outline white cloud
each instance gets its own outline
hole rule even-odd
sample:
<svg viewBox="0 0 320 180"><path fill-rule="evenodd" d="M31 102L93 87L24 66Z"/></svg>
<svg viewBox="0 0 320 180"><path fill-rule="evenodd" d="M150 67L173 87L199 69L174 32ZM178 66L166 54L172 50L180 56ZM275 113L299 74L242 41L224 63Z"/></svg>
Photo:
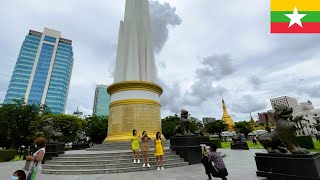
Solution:
<svg viewBox="0 0 320 180"><path fill-rule="evenodd" d="M229 113L233 115L234 120L249 120L249 112L255 112L252 116L257 117L256 111L264 111L270 109L269 98L285 95L292 96L304 101L309 99L316 105L320 105L319 80L320 53L317 52L320 47L320 37L316 35L300 35L296 34L284 35L269 34L270 13L268 1L245 0L241 1L235 0L226 1L212 0L200 0L196 2L183 0L160 0L161 4L153 0L151 12L153 24L158 74L160 84L164 89L164 93L161 98L162 106L162 116L180 112L181 108L186 108L193 115L199 118L206 116L222 118L221 95L225 98ZM62 36L73 40L75 60L67 108L69 113L74 111L78 107L86 113L91 113L92 108L95 85L99 83L109 84L113 82L112 73L114 65L119 24L124 12L124 0L87 1L83 0L54 1L60 4L59 8L52 8L48 0L39 1L35 0L22 1L14 0L5 0L2 4L0 14L1 25L0 46L0 101L3 100L9 81L22 41L29 29L41 31L44 26L62 31Z"/></svg>

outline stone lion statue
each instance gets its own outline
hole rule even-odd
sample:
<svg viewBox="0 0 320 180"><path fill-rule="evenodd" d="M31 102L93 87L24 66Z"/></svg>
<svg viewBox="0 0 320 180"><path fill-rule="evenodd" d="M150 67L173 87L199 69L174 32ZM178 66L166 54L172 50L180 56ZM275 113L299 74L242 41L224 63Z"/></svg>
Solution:
<svg viewBox="0 0 320 180"><path fill-rule="evenodd" d="M42 125L42 128L44 135L48 140L49 141L53 141L60 137L61 137L64 135L60 132L56 132L58 131L54 130L53 124L53 120L52 118L49 118L45 119Z"/></svg>
<svg viewBox="0 0 320 180"><path fill-rule="evenodd" d="M293 154L306 154L310 152L305 149L300 147L295 141L296 128L295 123L291 121L292 119L292 114L293 110L292 108L281 105L282 106L276 106L275 108L275 112L274 117L275 115L276 128L271 132L267 134L262 135L257 139L269 153L288 153L288 151Z"/></svg>
<svg viewBox="0 0 320 180"><path fill-rule="evenodd" d="M182 109L181 114L180 124L175 127L174 132L175 135L192 135L192 133L190 131L190 122L188 116L189 118L189 114L188 111Z"/></svg>

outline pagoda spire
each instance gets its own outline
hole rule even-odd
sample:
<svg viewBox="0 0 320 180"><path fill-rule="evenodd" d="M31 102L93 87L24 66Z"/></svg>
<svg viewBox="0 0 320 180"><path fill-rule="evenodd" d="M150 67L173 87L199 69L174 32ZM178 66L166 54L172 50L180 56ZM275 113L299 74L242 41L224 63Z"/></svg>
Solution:
<svg viewBox="0 0 320 180"><path fill-rule="evenodd" d="M226 123L227 125L228 123L229 129L227 130L232 131L234 130L234 125L235 125L233 120L227 111L227 109L223 96L222 98L222 102L223 112L222 121Z"/></svg>
<svg viewBox="0 0 320 180"><path fill-rule="evenodd" d="M255 122L250 112L250 121L249 122L251 127L254 128Z"/></svg>

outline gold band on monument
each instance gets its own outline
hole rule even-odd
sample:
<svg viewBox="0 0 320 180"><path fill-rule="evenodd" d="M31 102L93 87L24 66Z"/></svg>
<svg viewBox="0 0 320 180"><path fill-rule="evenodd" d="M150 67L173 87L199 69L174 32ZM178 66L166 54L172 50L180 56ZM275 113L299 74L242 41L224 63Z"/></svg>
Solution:
<svg viewBox="0 0 320 180"><path fill-rule="evenodd" d="M159 94L157 95L161 95L163 93L163 89L158 85L150 82L140 81L124 81L122 82L114 83L108 87L107 92L111 95L117 92L132 90L142 90L149 91Z"/></svg>
<svg viewBox="0 0 320 180"><path fill-rule="evenodd" d="M135 104L139 104L152 105L160 107L160 103L156 101L147 99L125 99L127 100L122 100L116 101L111 103L109 107L112 108L118 106L124 105Z"/></svg>

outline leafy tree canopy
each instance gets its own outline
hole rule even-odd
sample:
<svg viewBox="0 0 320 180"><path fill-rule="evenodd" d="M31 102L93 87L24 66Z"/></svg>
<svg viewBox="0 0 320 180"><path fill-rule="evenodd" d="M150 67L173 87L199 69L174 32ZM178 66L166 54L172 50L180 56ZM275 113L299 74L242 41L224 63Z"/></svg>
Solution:
<svg viewBox="0 0 320 180"><path fill-rule="evenodd" d="M108 122L108 116L94 116L86 118L87 124L86 130L85 131L87 136L89 136L92 142L99 144L100 144L104 141L107 136Z"/></svg>
<svg viewBox="0 0 320 180"><path fill-rule="evenodd" d="M38 130L38 134L36 135L43 135L42 132L42 125L45 119L52 118L53 124L54 129L59 132L63 133L63 137L60 138L59 141L66 142L74 142L78 140L78 133L84 131L86 127L87 122L84 120L80 118L70 115L61 114L53 115L55 114L51 114L49 115L41 116L41 117L37 119L38 120L34 122L32 127Z"/></svg>
<svg viewBox="0 0 320 180"><path fill-rule="evenodd" d="M206 124L205 127L207 133L212 134L219 134L224 131L227 131L229 127L227 126L229 125L224 122L220 120L217 120Z"/></svg>
<svg viewBox="0 0 320 180"><path fill-rule="evenodd" d="M235 127L238 131L239 129L239 132L245 134L246 137L251 131L252 133L253 129L250 124L249 122L245 121L240 121L235 123Z"/></svg>
<svg viewBox="0 0 320 180"><path fill-rule="evenodd" d="M33 140L33 135L35 130L31 128L31 124L36 121L38 117L49 114L51 112L46 105L33 104L29 105L24 103L24 98L19 100L13 100L13 103L7 104L3 104L0 110L0 131L1 129L0 138L0 145L7 147L14 147L17 151L21 145L29 145Z"/></svg>

